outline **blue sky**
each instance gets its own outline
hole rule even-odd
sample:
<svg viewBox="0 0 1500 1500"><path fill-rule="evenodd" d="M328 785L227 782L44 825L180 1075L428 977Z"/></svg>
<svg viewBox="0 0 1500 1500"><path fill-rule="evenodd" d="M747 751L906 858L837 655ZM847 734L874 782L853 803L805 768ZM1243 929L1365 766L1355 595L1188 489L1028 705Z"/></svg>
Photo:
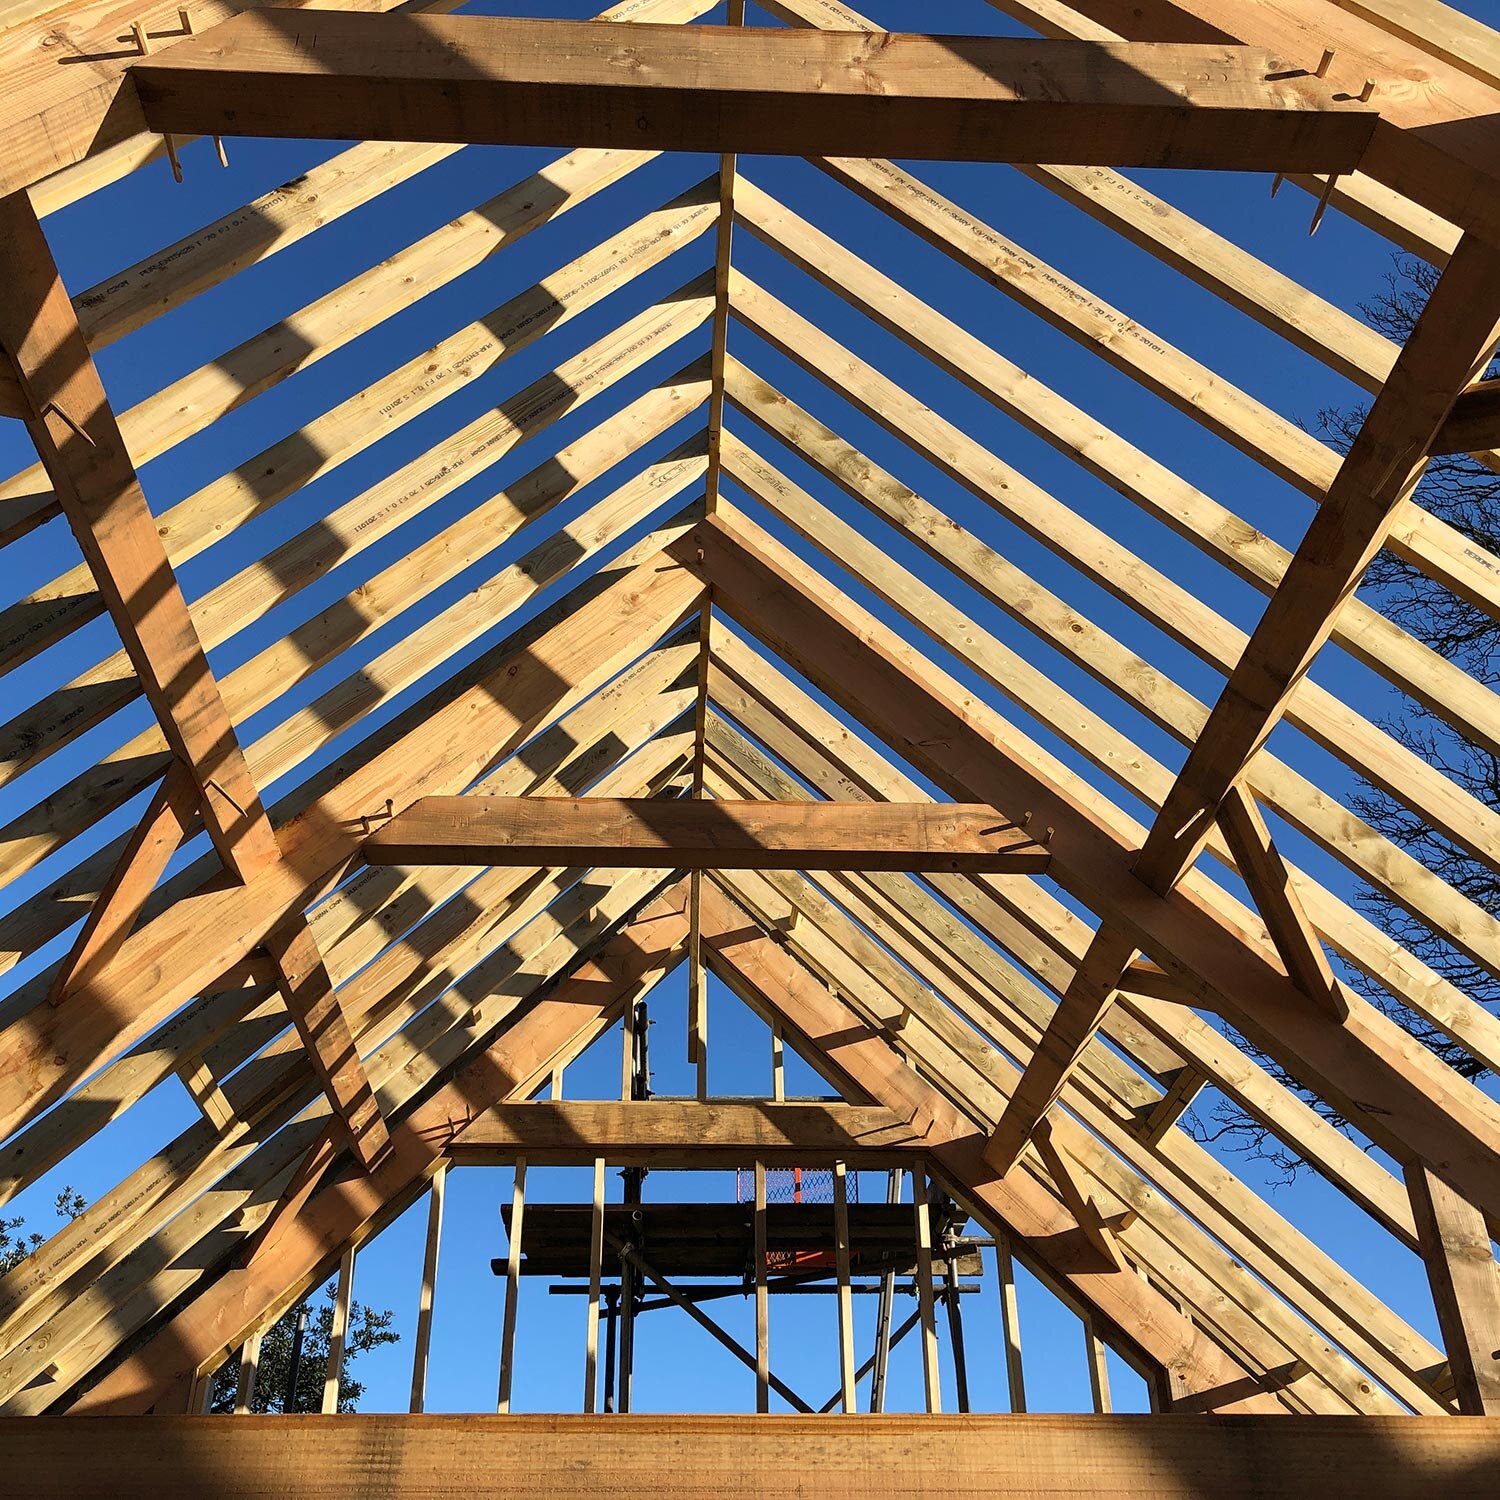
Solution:
<svg viewBox="0 0 1500 1500"><path fill-rule="evenodd" d="M1313 508L1305 497L968 273L804 161L742 157L741 172L985 341L1287 546L1295 546ZM157 513L712 172L717 159L660 158L142 469L147 495ZM1319 408L1362 401L1352 385L1009 168L921 163L913 168L927 182L1289 418L1312 424ZM556 152L472 147L103 351L98 362L119 411L554 158ZM1072 507L1249 630L1264 598L742 231L735 236L736 265ZM711 233L185 565L179 576L192 599L712 264ZM220 170L206 141L186 146L181 187L160 163L49 218L47 230L70 290L79 291L337 152L335 143L230 141L231 168ZM1215 672L962 489L738 323L730 352L1131 648L1208 702L1222 681ZM1133 173L1151 189L1348 311L1381 292L1393 247L1335 211L1309 239L1312 199L1289 188L1272 201L1263 175ZM492 1402L501 1305L488 1260L504 1249L496 1207L509 1196L508 1172L476 1169L453 1174L438 1298L429 1409L474 1409ZM708 325L211 653L221 676L708 348ZM1310 1175L1274 1193L1275 1205L1429 1337L1436 1334L1425 1282L1415 1260L1319 1178ZM637 1402L645 1410L737 1409L752 1401L751 1377L681 1315L647 1318ZM448 605L635 472L631 459L240 726L247 742ZM49 1229L51 1196L67 1181L93 1199L194 1119L193 1105L172 1081L19 1198L14 1209ZM528 1285L521 1307L518 1409L573 1409L579 1396L583 1303ZM1181 763L1177 744L892 534L891 554L1169 766ZM1022 1273L1022 1320L1033 1409L1081 1409L1089 1402L1078 1321ZM832 1301L790 1299L772 1312L777 1370L817 1404L837 1382ZM361 1253L355 1296L393 1309L404 1332L413 1324L426 1205L418 1205ZM145 726L149 711L136 702L0 791L3 824ZM765 1027L714 987L713 1090L729 1094L763 1090L770 1080ZM112 626L100 619L8 675L10 703L23 705L116 648ZM947 656L831 568L830 577L1138 817L1148 815L1060 741L1010 708L962 661ZM77 562L76 544L55 521L6 552L0 606ZM990 1276L968 1312L975 1408L1004 1409L996 1298ZM949 32L1020 31L981 0L921 6L865 5L881 23ZM1329 647L1313 675L1375 719L1399 711L1400 700L1381 678ZM139 818L139 798L0 895L3 914ZM684 1092L681 972L656 993L658 1091ZM405 1409L410 1338L361 1362L367 1409ZM870 529L850 501L741 417L729 424L839 515ZM1343 796L1355 785L1344 764L1286 728L1272 744L1293 766ZM618 1080L618 1034L569 1072L568 1094L606 1096ZM1287 853L1343 896L1355 894L1353 876L1290 829L1277 828ZM268 792L274 798L429 689L422 681ZM910 1340L895 1357L891 1407L911 1409L920 1399L917 1343ZM531 1199L587 1197L587 1173L534 1172ZM32 457L18 422L0 429L0 463L8 474ZM1140 1381L1115 1359L1111 1369L1119 1408L1143 1405ZM588 4L477 6L492 13L588 15ZM7 990L66 949L67 933L13 969ZM664 455L703 424L700 411L660 436L645 451ZM731 484L724 492L801 553L814 555ZM749 1338L749 1304L719 1303L726 1326ZM507 630L566 590L566 579L505 624ZM443 673L494 644L495 632L462 650ZM872 1298L860 1301L861 1347L868 1350ZM1500 21L1500 6L1471 0L1470 14ZM653 1196L685 1192L681 1181L652 1179ZM1260 1184L1260 1166L1236 1156L1235 1169ZM788 1091L824 1092L809 1073Z"/></svg>

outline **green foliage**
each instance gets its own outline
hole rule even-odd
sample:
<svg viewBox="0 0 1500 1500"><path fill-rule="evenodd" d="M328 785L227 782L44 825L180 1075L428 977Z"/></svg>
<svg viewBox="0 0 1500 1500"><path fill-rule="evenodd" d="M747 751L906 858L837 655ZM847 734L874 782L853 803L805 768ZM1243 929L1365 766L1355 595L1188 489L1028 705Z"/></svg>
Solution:
<svg viewBox="0 0 1500 1500"><path fill-rule="evenodd" d="M44 1236L34 1232L26 1234L24 1217L17 1216L8 1219L0 1217L0 1275L8 1272L23 1261L29 1254L43 1243Z"/></svg>
<svg viewBox="0 0 1500 1500"><path fill-rule="evenodd" d="M292 1412L320 1412L334 1309L334 1283L323 1289L324 1300L310 1315L304 1337ZM263 1337L252 1409L257 1412L282 1413L298 1316L309 1300L288 1311ZM352 1301L342 1364L338 1411L355 1411L365 1386L348 1373L357 1356L381 1346L398 1342L400 1335L391 1328L394 1313ZM45 1242L43 1234L27 1231L24 1217L0 1218L0 1276L12 1269ZM240 1361L233 1358L215 1376L211 1411L230 1412L234 1408ZM59 1219L71 1222L86 1211L88 1201L71 1186L64 1186L55 1199L54 1210Z"/></svg>
<svg viewBox="0 0 1500 1500"><path fill-rule="evenodd" d="M0 1276L19 1264L44 1243L45 1237L39 1233L26 1231L24 1216L16 1216L9 1219L0 1218ZM70 1186L64 1186L54 1201L54 1210L58 1217L67 1221L75 1220L87 1209L87 1203L83 1196Z"/></svg>
<svg viewBox="0 0 1500 1500"><path fill-rule="evenodd" d="M334 1283L323 1288L323 1302L313 1309L309 1301L291 1309L263 1334L251 1410L260 1413L283 1413L297 1322L302 1306L309 1306L292 1412L315 1413L321 1410L334 1308ZM338 1411L356 1411L365 1386L348 1373L357 1356L381 1346L398 1342L400 1335L391 1329L394 1313L352 1301L342 1364ZM238 1384L240 1360L232 1359L216 1373L210 1409L214 1412L233 1412Z"/></svg>

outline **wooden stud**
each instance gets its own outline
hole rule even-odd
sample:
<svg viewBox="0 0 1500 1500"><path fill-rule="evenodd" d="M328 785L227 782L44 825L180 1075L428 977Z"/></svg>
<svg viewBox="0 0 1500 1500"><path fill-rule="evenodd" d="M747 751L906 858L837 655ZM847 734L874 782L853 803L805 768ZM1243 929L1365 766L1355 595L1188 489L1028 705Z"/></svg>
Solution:
<svg viewBox="0 0 1500 1500"><path fill-rule="evenodd" d="M1093 1412L1099 1415L1108 1415L1112 1409L1107 1361L1107 1348L1097 1333L1092 1315L1085 1312L1083 1319L1083 1327Z"/></svg>
<svg viewBox="0 0 1500 1500"><path fill-rule="evenodd" d="M857 1412L853 1315L850 1282L850 1259L847 1172L845 1161L837 1160L833 1168L833 1198L835 1221L835 1243L841 1402L842 1411L847 1414Z"/></svg>
<svg viewBox="0 0 1500 1500"><path fill-rule="evenodd" d="M756 1411L762 1413L769 1412L770 1376L769 1351L769 1307L767 1281L766 1212L766 1169L763 1161L756 1159L753 1169L753 1222L755 1301L755 1331Z"/></svg>
<svg viewBox="0 0 1500 1500"><path fill-rule="evenodd" d="M321 1404L322 1414L327 1415L338 1413L343 1366L350 1314L356 1251L351 1245L340 1258L331 1326L327 1346L327 1360Z"/></svg>
<svg viewBox="0 0 1500 1500"><path fill-rule="evenodd" d="M1009 1237L998 1232L995 1236L996 1274L1000 1305L1002 1339L1004 1347L1009 1409L1014 1415L1027 1411L1017 1297Z"/></svg>
<svg viewBox="0 0 1500 1500"><path fill-rule="evenodd" d="M929 1413L941 1412L941 1391L933 1292L932 1247L927 1176L924 1168L918 1167L911 1172L916 1243L916 1281L921 1333L925 1410Z"/></svg>
<svg viewBox="0 0 1500 1500"><path fill-rule="evenodd" d="M425 1406L436 1284L438 1269L448 1165L444 1163L438 1166L431 1179L422 1274L417 1321L413 1341L413 1358L409 1411L414 1414L423 1413Z"/></svg>
<svg viewBox="0 0 1500 1500"><path fill-rule="evenodd" d="M242 1346L236 1391L234 1412L238 1415L248 1414L253 1408L263 1332L258 1330L248 1337Z"/></svg>
<svg viewBox="0 0 1500 1500"><path fill-rule="evenodd" d="M636 1014L634 1000L629 1000L624 1007L623 1017L620 1098L623 1101L630 1101L634 1097L635 1047Z"/></svg>
<svg viewBox="0 0 1500 1500"><path fill-rule="evenodd" d="M522 1157L517 1159L513 1171L512 1212L506 1263L505 1297L502 1322L497 1412L504 1415L510 1411L515 1355L515 1337L517 1322L525 1190L526 1160Z"/></svg>
<svg viewBox="0 0 1500 1500"><path fill-rule="evenodd" d="M598 1393L598 1348L604 1239L604 1218L606 1163L604 1157L596 1157L593 1164L593 1175L588 1304L586 1325L583 1412L589 1414L595 1413Z"/></svg>
<svg viewBox="0 0 1500 1500"><path fill-rule="evenodd" d="M1461 1412L1476 1416L1500 1416L1500 1275L1485 1218L1436 1170L1426 1162L1414 1161L1405 1170L1420 1238L1422 1251Z"/></svg>

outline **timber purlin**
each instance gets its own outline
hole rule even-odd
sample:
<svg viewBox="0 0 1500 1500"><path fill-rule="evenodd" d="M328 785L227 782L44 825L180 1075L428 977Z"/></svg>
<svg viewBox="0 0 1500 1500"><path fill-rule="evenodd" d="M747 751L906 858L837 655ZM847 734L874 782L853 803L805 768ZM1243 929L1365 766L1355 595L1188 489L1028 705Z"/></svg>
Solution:
<svg viewBox="0 0 1500 1500"><path fill-rule="evenodd" d="M1500 808L1384 726L1385 701L1310 676L1326 644L1350 655L1486 756L1500 750L1500 696L1355 593L1382 548L1489 622L1500 618L1500 559L1413 499L1431 456L1500 464L1500 35L1427 0L991 0L1037 38L890 33L834 0L733 0L716 26L702 0L628 0L588 22L441 14L450 4L148 4L132 14L23 0L0 17L0 415L23 423L40 461L0 481L0 540L31 568L66 522L82 558L0 610L0 674L30 668L0 734L5 785L72 749L65 780L0 829L0 966L25 974L0 1004L1 1206L175 1077L194 1101L193 1124L0 1278L0 1456L20 1494L578 1492L580 1452L608 1447L588 1493L804 1493L1492 1495L1500 1481L1500 1104L1413 1033L1427 1026L1485 1067L1500 1065L1500 1019L1368 918L1297 846L1311 844L1486 974L1500 974L1500 916L1299 770L1315 745L1480 869L1500 871ZM214 1374L337 1268L340 1340L359 1247L431 1192L411 1410L423 1411L448 1167L511 1167L499 1416L196 1420ZM1372 397L1346 455L1215 369L1082 283L906 164L1010 162L1019 175ZM824 224L857 207L968 291L1007 297L1309 504L1302 541L1288 548L946 315L918 272L903 285L765 188L751 155L809 158ZM400 190L403 205L482 145L548 146L566 154L204 360L116 413L94 359L216 287L257 288L252 271ZM1401 346L1133 180L1135 167L1277 174L1441 268L1415 329ZM42 219L156 156L162 134L361 142L83 290L65 289ZM861 1398L849 1282L912 1278L925 1415L860 1417L835 1444L820 1416L768 1417L772 1394L805 1409L770 1366L767 1255L812 1249L836 1268L842 1414ZM1094 1417L942 1418L936 1309L981 1273L967 1218L996 1243L1012 1410L1025 1409L1012 1261L1083 1319ZM1206 1090L1228 1099L1422 1261L1440 1349L1184 1128ZM756 1417L597 1417L604 1273L687 1311L754 1373ZM1202 554L1185 577L1026 473L859 353L874 328ZM589 1282L586 1417L512 1416L518 1276ZM274 389L263 451L154 513L139 473ZM772 1099L712 1095L707 974L771 1026ZM638 1003L685 962L691 1098L649 1099ZM450 316L481 268L544 225L552 245L584 220L603 226L490 311ZM766 1204L767 1167L893 1173L889 1201ZM748 1203L640 1202L645 1170L749 1170ZM734 1277L755 1299L755 1350L738 1345L671 1278ZM619 1101L561 1100L564 1069L614 1027L624 1030ZM449 398L538 344L541 375L461 420ZM527 1165L593 1167L593 1203L527 1203ZM1110 1418L1105 1344L1144 1376L1161 1416ZM358 472L360 493L258 544L271 510ZM1046 569L944 509L941 481L1051 555ZM1131 644L1152 631L1222 679L1202 698ZM425 333L368 362L332 359L399 316ZM648 162L681 151L716 155L675 189L646 188ZM837 1091L834 1100L786 1100L785 1045ZM1248 631L1215 596L1219 568L1267 600ZM802 283L842 298L839 339L791 305ZM1091 618L1072 602L1079 582L1127 607ZM1169 765L1134 731L1137 717L1185 750ZM175 572L189 562L221 581L190 601ZM398 531L442 505L442 527L403 547ZM605 1204L606 1166L638 1195ZM119 650L82 630L107 613Z"/></svg>

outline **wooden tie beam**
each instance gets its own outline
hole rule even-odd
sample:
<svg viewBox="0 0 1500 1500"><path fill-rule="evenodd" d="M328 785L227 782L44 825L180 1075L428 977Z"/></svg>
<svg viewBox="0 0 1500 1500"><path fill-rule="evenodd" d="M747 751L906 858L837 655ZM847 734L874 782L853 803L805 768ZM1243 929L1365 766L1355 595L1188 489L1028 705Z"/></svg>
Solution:
<svg viewBox="0 0 1500 1500"><path fill-rule="evenodd" d="M598 23L328 12L316 15L256 9L133 65L129 71L148 125L164 132L543 145L630 146L667 150L848 155L1342 173L1354 169L1374 130L1375 113L1261 49L894 34L639 25L623 38L619 27Z"/></svg>
<svg viewBox="0 0 1500 1500"><path fill-rule="evenodd" d="M767 1165L820 1166L843 1160L859 1170L907 1163L924 1149L921 1132L886 1108L836 1103L653 1100L647 1101L544 1101L498 1105L474 1120L454 1142L449 1155L455 1165L506 1165L522 1154L534 1165L606 1158L612 1167L639 1165L658 1169L739 1166L759 1158Z"/></svg>
<svg viewBox="0 0 1500 1500"><path fill-rule="evenodd" d="M1048 867L1048 852L1025 829L987 805L793 803L692 799L514 798L426 797L378 828L363 844L364 857L372 865L587 866L603 868L927 870L1042 874Z"/></svg>
<svg viewBox="0 0 1500 1500"><path fill-rule="evenodd" d="M816 1416L604 1416L358 1414L339 1418L133 1419L81 1426L75 1418L19 1419L0 1423L0 1435L17 1489L39 1500L150 1494L177 1499L210 1491L225 1500L281 1494L328 1500L347 1494L354 1474L371 1500L415 1500L420 1494L500 1492L548 1497L578 1493L571 1474L581 1452L608 1451L609 1462L591 1466L589 1493L597 1500L633 1500L666 1484L683 1500L738 1500L751 1476L762 1500L798 1500L809 1493L844 1500L894 1492L914 1500L942 1500L956 1491L984 1499L1065 1493L1089 1500L1149 1494L1162 1500L1199 1500L1208 1484L1220 1500L1265 1500L1314 1491L1326 1500L1431 1500L1490 1500L1500 1445L1492 1424L1440 1418L1198 1418L1167 1422L1140 1415L868 1416L837 1444L830 1441L828 1419Z"/></svg>

